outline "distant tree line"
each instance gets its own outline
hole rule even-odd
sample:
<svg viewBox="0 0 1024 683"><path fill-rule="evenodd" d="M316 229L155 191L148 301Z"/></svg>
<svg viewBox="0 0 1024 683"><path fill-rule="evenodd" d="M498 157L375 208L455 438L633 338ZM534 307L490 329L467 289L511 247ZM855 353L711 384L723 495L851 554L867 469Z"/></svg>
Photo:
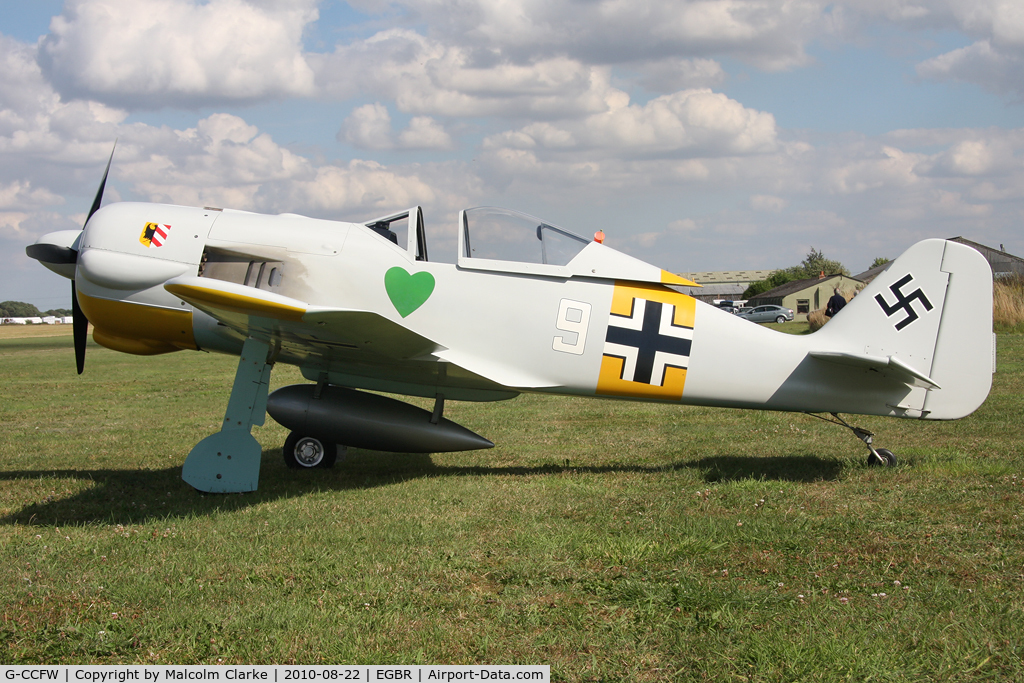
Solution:
<svg viewBox="0 0 1024 683"><path fill-rule="evenodd" d="M14 301L5 301L0 303L0 318L13 318L17 317L21 318L55 316L60 317L71 316L72 312L68 309L51 309L42 313L35 305L27 303Z"/></svg>
<svg viewBox="0 0 1024 683"><path fill-rule="evenodd" d="M826 258L824 253L812 247L810 251L800 265L778 270L764 280L752 283L743 293L742 298L749 299L769 290L787 283L793 281L819 277L823 272L825 276L840 274L849 276L850 272L841 262Z"/></svg>

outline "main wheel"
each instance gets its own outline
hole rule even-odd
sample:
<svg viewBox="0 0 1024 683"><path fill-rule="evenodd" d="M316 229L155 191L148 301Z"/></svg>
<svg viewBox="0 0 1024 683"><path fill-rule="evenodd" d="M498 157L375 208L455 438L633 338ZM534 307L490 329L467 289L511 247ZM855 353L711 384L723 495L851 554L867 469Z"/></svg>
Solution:
<svg viewBox="0 0 1024 683"><path fill-rule="evenodd" d="M782 323L786 322L786 318L785 317L780 315L776 319L776 323L782 324Z"/></svg>
<svg viewBox="0 0 1024 683"><path fill-rule="evenodd" d="M870 454L868 460L868 466L876 466L895 467L898 463L897 459L893 452L887 449L879 448L874 451L882 458L884 462L880 462Z"/></svg>
<svg viewBox="0 0 1024 683"><path fill-rule="evenodd" d="M315 437L301 435L292 431L287 438L283 448L283 456L287 467L295 469L305 469L318 467L325 468L333 467L337 458L337 445L325 442Z"/></svg>

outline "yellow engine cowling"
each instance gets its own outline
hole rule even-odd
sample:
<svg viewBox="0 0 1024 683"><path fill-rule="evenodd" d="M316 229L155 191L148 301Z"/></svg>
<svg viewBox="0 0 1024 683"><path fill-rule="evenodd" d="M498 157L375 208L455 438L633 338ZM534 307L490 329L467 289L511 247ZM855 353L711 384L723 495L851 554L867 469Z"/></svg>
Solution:
<svg viewBox="0 0 1024 683"><path fill-rule="evenodd" d="M120 300L112 300L89 296L78 291L78 303L89 322L94 326L93 337L96 342L109 349L137 355L154 355L187 349L194 350L198 348L193 335L191 310L178 310Z"/></svg>

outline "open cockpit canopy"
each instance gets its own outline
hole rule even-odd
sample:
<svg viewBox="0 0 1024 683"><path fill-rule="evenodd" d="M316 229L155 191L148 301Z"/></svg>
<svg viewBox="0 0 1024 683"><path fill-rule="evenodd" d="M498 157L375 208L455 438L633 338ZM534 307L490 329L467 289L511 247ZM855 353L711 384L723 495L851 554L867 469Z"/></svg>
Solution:
<svg viewBox="0 0 1024 683"><path fill-rule="evenodd" d="M565 279L576 277L615 279L654 283L696 286L696 284L548 222L518 211L495 207L477 207L461 211L459 215L457 261L458 268L501 273L512 273ZM364 224L370 231L404 251L415 261L428 261L423 215L420 206L408 210L375 219Z"/></svg>
<svg viewBox="0 0 1024 683"><path fill-rule="evenodd" d="M565 266L588 244L589 240L527 214L496 207L479 207L464 211L462 216L463 234L460 257L475 258L561 266Z"/></svg>
<svg viewBox="0 0 1024 683"><path fill-rule="evenodd" d="M576 277L614 279L665 284L696 285L692 282L567 230L524 213L496 207L479 207L461 211L459 224L458 267L467 269L562 278Z"/></svg>

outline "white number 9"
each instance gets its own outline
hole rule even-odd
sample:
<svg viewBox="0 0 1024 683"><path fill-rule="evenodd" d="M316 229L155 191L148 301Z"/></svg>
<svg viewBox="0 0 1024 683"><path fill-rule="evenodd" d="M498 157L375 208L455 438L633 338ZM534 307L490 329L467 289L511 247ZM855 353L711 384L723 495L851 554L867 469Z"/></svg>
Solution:
<svg viewBox="0 0 1024 683"><path fill-rule="evenodd" d="M559 330L570 333L570 335L555 335L552 346L553 350L576 355L583 355L592 308L591 304L563 298L560 302L555 328Z"/></svg>

